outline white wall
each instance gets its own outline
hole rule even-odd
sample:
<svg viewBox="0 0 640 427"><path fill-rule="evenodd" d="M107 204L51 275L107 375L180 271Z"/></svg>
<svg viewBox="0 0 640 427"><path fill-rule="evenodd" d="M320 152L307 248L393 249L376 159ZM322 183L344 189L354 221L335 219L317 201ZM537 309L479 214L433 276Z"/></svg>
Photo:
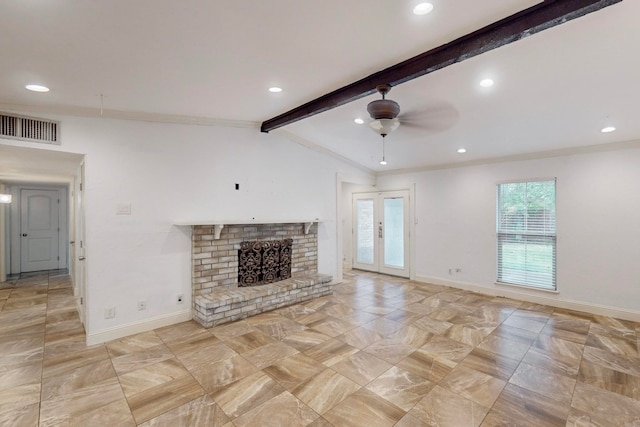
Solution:
<svg viewBox="0 0 640 427"><path fill-rule="evenodd" d="M400 187L416 182L416 278L452 284L497 294L512 292L548 303L575 308L590 308L604 313L609 308L616 309L611 313L630 318L640 318L640 223L640 148L573 155L553 158L482 165L378 177L377 187ZM496 184L503 181L557 177L557 275L558 295L496 285L496 239L495 230ZM461 268L462 272L449 275L450 267Z"/></svg>
<svg viewBox="0 0 640 427"><path fill-rule="evenodd" d="M88 314L86 326L89 343L121 335L136 329L143 330L146 322L180 318L191 311L191 260L190 227L174 226L179 221L226 219L295 219L318 218L322 221L318 227L319 271L336 276L337 271L336 208L336 177L338 173L358 176L367 174L334 158L315 152L273 134L262 134L255 128L230 128L67 117L50 117L61 121L62 143L60 147L26 143L19 145L85 154L87 291L86 300ZM116 215L117 204L131 204L132 215ZM106 307L116 307L115 319L103 319ZM138 300L147 300L147 311L137 311ZM181 306L176 303L177 294L189 296ZM0 140L3 144L18 145L15 141ZM235 190L235 183L240 183L240 191Z"/></svg>

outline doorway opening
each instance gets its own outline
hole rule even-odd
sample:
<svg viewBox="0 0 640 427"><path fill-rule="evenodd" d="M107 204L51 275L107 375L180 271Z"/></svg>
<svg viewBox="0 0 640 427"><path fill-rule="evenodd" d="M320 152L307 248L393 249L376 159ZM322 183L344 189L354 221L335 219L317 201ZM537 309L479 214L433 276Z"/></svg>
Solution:
<svg viewBox="0 0 640 427"><path fill-rule="evenodd" d="M75 245L75 240L84 238L84 204L80 200L80 192L82 188L84 155L64 152L7 145L0 143L0 190L11 195L10 201L0 206L0 281L35 275L69 274L81 321L85 321L84 307L86 300L84 271L78 268L79 255Z"/></svg>

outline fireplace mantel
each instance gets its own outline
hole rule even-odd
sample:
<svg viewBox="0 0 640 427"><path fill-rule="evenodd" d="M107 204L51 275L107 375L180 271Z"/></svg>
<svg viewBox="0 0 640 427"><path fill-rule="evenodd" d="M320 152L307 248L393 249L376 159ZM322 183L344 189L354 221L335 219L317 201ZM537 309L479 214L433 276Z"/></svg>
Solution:
<svg viewBox="0 0 640 427"><path fill-rule="evenodd" d="M299 223L304 224L304 234L308 234L312 224L321 222L318 218L310 220L309 219L301 220L266 220L251 218L253 219L233 220L212 220L192 221L176 222L175 225L182 226L214 226L214 238L219 240L222 229L227 225L246 225L269 224L292 224Z"/></svg>

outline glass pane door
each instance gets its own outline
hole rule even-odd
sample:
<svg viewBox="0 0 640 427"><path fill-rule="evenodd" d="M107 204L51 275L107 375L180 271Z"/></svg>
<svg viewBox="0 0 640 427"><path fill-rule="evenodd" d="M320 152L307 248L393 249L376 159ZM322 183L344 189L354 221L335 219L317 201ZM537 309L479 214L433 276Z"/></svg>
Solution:
<svg viewBox="0 0 640 427"><path fill-rule="evenodd" d="M356 262L362 264L368 264L373 265L375 261L374 240L374 199L360 199L356 201L356 222L355 226L356 232Z"/></svg>
<svg viewBox="0 0 640 427"><path fill-rule="evenodd" d="M409 249L409 191L395 191L389 192L354 194L353 199L353 255L353 267L360 269L405 277L409 277L408 255Z"/></svg>
<svg viewBox="0 0 640 427"><path fill-rule="evenodd" d="M384 265L393 267L404 268L404 202L403 198L384 198L384 228L385 232L384 239Z"/></svg>

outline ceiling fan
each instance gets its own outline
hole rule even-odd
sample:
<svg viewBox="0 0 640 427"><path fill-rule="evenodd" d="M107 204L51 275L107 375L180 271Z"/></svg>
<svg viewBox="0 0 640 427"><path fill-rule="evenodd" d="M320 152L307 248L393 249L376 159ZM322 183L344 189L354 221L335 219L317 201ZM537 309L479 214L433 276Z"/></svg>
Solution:
<svg viewBox="0 0 640 427"><path fill-rule="evenodd" d="M375 132L382 136L382 160L379 164L386 165L384 145L386 136L402 125L411 128L416 128L422 131L435 132L443 131L453 126L459 117L457 110L447 103L436 105L432 105L419 111L400 114L400 107L397 102L386 98L392 87L388 84L381 84L376 87L377 91L381 94L382 98L371 102L367 105L367 110L372 120L369 125Z"/></svg>
<svg viewBox="0 0 640 427"><path fill-rule="evenodd" d="M390 91L391 86L387 84L377 85L378 92L382 95L382 99L372 101L367 106L367 110L373 120L368 124L374 131L381 135L383 139L382 144L382 159L379 163L383 166L387 164L385 157L385 146L384 142L387 135L399 127L400 123L398 116L400 112L400 107L398 103L392 100L386 99L386 94Z"/></svg>
<svg viewBox="0 0 640 427"><path fill-rule="evenodd" d="M386 98L386 94L391 90L391 86L387 84L382 84L377 86L377 91L382 95L382 99L372 101L367 106L367 110L373 120L369 124L370 127L384 138L391 132L398 128L400 124L398 117L400 110L399 104L395 101Z"/></svg>
<svg viewBox="0 0 640 427"><path fill-rule="evenodd" d="M400 126L413 128L432 133L436 133L444 131L455 125L459 119L459 113L449 102L433 100L423 107L413 111L405 112L401 114L400 106L397 102L386 98L392 86L386 84L381 84L376 87L377 91L382 95L382 99L374 100L367 105L367 110L372 120L369 125L374 131L384 137L395 130Z"/></svg>

